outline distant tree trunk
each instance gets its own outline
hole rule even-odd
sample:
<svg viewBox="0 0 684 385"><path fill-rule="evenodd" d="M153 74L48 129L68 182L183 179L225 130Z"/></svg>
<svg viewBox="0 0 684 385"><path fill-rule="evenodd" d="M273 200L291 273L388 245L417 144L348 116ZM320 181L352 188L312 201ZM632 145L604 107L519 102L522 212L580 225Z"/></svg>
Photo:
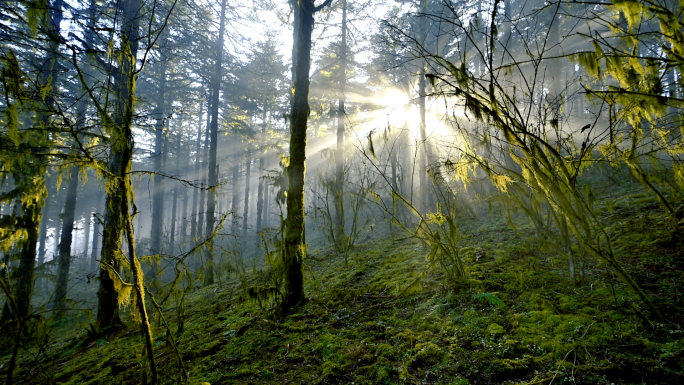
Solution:
<svg viewBox="0 0 684 385"><path fill-rule="evenodd" d="M177 214L177 201L179 193L178 188L178 183L174 182L175 184L173 192L172 213L170 235L170 249L172 253L175 248L176 220ZM181 133L177 132L176 159L176 166L175 175L179 174L181 167L180 161L181 137Z"/></svg>
<svg viewBox="0 0 684 385"><path fill-rule="evenodd" d="M164 208L165 182L165 178L161 176L164 171L165 139L166 135L164 131L165 121L165 104L167 61L163 54L161 60L160 78L157 103L155 110L156 119L155 130L155 138L154 171L156 175L153 176L154 180L152 214L150 240L150 250L151 254L158 254L162 252L162 241Z"/></svg>
<svg viewBox="0 0 684 385"><path fill-rule="evenodd" d="M187 223L188 200L187 187L183 185L181 188L182 205L180 219L180 244L183 245L187 242ZM187 178L189 163L189 153L183 150L182 145L178 148L179 154L179 171L183 178ZM182 135L182 121L179 127L179 135ZM180 249L184 251L184 248Z"/></svg>
<svg viewBox="0 0 684 385"><path fill-rule="evenodd" d="M345 91L346 81L347 49L346 35L347 33L347 7L346 0L342 0L342 15L340 57L339 90L339 102L337 116L337 146L335 158L336 162L334 199L336 212L335 220L336 240L338 250L345 252L347 245L345 234L344 197L344 163L345 127L344 123L345 115Z"/></svg>
<svg viewBox="0 0 684 385"><path fill-rule="evenodd" d="M56 290L55 296L56 300L55 309L56 307L55 317L60 318L64 316L66 312L66 297L71 261L72 240L74 227L75 211L77 196L77 190L79 178L79 166L73 166L71 170L64 207L64 214L62 220L62 233L60 239L58 259L58 270Z"/></svg>
<svg viewBox="0 0 684 385"><path fill-rule="evenodd" d="M49 203L49 199L46 198L45 204L42 210L43 215L42 218L39 233L39 237L38 256L37 265L40 266L45 262L46 250L47 229L47 225L49 221L49 211L50 207Z"/></svg>
<svg viewBox="0 0 684 385"><path fill-rule="evenodd" d="M207 176L205 166L208 162L208 156L209 136L211 113L211 98L207 103L208 110L203 151L200 174L201 172L201 182L202 186L206 187L207 181ZM198 220L198 236L202 237L205 235L203 230L205 222L205 204L206 202L205 191L203 188L200 192L199 204L197 216ZM212 91L210 86L209 92L211 95Z"/></svg>
<svg viewBox="0 0 684 385"><path fill-rule="evenodd" d="M58 211L57 219L55 222L55 228L53 236L53 248L52 259L53 259L57 258L59 247L60 238L62 222L62 210Z"/></svg>
<svg viewBox="0 0 684 385"><path fill-rule="evenodd" d="M237 227L237 216L239 200L239 173L240 159L242 155L240 151L236 149L233 157L232 172L232 181L231 192L232 196L231 201L231 207L233 211L233 216L231 224L231 233L235 234Z"/></svg>
<svg viewBox="0 0 684 385"><path fill-rule="evenodd" d="M264 179L263 183L264 189L264 195L263 212L262 229L270 227L269 217L270 211L270 185L268 179Z"/></svg>
<svg viewBox="0 0 684 385"><path fill-rule="evenodd" d="M429 164L432 160L432 156L431 149L427 141L426 130L426 93L425 70L426 63L424 59L419 59L420 66L418 76L418 85L419 89L418 94L418 98L420 122L419 126L420 140L422 147L422 152L419 157L420 192L421 204L424 210L428 210L433 209L433 205L434 197L430 187L431 183L428 179L428 175L427 171ZM427 33L425 23L425 16L420 17L419 26L420 40L421 44L426 45ZM427 13L427 0L420 0L420 13Z"/></svg>
<svg viewBox="0 0 684 385"><path fill-rule="evenodd" d="M287 198L287 211L286 226L283 243L284 247L284 296L280 309L281 314L287 314L295 307L305 300L303 281L302 263L305 256L304 233L304 214L305 160L307 120L310 112L308 103L311 42L311 36L314 24L314 13L322 7L327 5L331 2L327 0L322 6L316 7L313 0L301 0L294 4L294 10L295 18L294 22L295 48L294 63L295 71L291 117L290 157L287 172L289 183Z"/></svg>
<svg viewBox="0 0 684 385"><path fill-rule="evenodd" d="M204 104L200 98L200 107L198 119L197 141L195 159L195 171L193 181L201 181L200 177L201 171L201 141L202 129L203 107ZM198 235L197 231L198 219L197 220L199 194L197 188L193 188L192 214L191 229L191 237L194 241Z"/></svg>
<svg viewBox="0 0 684 385"><path fill-rule="evenodd" d="M219 33L217 44L217 55L214 75L212 81L212 89L210 139L208 174L209 185L213 187L218 184L217 165L218 125L219 100L222 72L223 53L225 26L225 17L227 0L222 0ZM212 188L209 192L207 207L207 233L213 230L215 223L215 209L216 189ZM213 249L213 239L209 245L207 256L207 267L204 274L204 284L209 285L214 283Z"/></svg>
<svg viewBox="0 0 684 385"><path fill-rule="evenodd" d="M98 267L97 264L97 257L99 254L99 248L100 242L99 238L100 226L100 218L94 217L93 219L94 223L93 236L92 240L91 261L91 269L94 270ZM99 214L101 207L102 195L103 191L98 191L97 195L98 194L95 207L95 213Z"/></svg>
<svg viewBox="0 0 684 385"><path fill-rule="evenodd" d="M92 217L89 208L84 214L84 236L85 236L83 244L84 248L83 249L83 254L86 261L87 261L88 254L90 243L90 239L91 223Z"/></svg>
<svg viewBox="0 0 684 385"><path fill-rule="evenodd" d="M247 251L248 241L248 232L247 232L249 212L250 182L251 166L251 144L248 139L246 146L245 165L246 169L245 173L245 195L243 217L243 230L242 228L243 235L242 240L243 238L242 247L243 253Z"/></svg>
<svg viewBox="0 0 684 385"><path fill-rule="evenodd" d="M265 148L261 147L259 151L260 156L259 161L258 185L257 200L257 204L256 233L258 234L262 231L263 221L264 192L264 187L266 183L266 179L263 179L265 167ZM268 110L266 105L264 105L264 110L262 120L262 137L265 140L267 125Z"/></svg>

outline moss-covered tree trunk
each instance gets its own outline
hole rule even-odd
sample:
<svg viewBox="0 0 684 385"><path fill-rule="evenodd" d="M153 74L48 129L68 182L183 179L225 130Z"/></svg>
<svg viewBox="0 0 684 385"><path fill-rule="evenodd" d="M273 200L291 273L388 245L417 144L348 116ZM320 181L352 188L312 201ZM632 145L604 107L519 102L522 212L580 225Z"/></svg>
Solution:
<svg viewBox="0 0 684 385"><path fill-rule="evenodd" d="M290 154L287 175L289 184L287 193L287 217L285 221L285 231L283 243L284 249L284 297L280 307L281 314L288 314L295 307L305 300L302 266L305 255L304 232L305 223L304 200L307 120L310 112L308 103L311 42L311 36L314 24L314 13L332 2L327 0L321 6L315 7L313 0L299 0L294 6L294 81L290 128Z"/></svg>
<svg viewBox="0 0 684 385"><path fill-rule="evenodd" d="M123 45L122 50L123 56L114 74L116 93L118 97L116 115L112 118L104 114L105 126L110 132L111 149L108 164L109 177L105 205L103 235L99 277L100 285L98 292L98 308L96 322L96 328L100 330L119 327L122 323L119 311L119 296L123 294L122 283L118 275L121 264L125 259L122 253L122 241L125 217L129 214L121 209L128 200L134 143L132 127L135 85L136 76L135 69L139 36L139 19L137 15L141 8L140 0L128 0L120 3L122 18L121 32Z"/></svg>
<svg viewBox="0 0 684 385"><path fill-rule="evenodd" d="M337 116L337 145L335 159L336 163L334 200L335 204L335 237L338 250L345 253L347 246L347 242L345 234L344 193L344 166L345 126L344 122L345 116L345 97L347 54L347 42L346 38L347 30L347 5L346 0L342 0L342 17L341 32L340 55L339 92L339 100ZM346 261L346 252L345 254L345 263Z"/></svg>
<svg viewBox="0 0 684 385"><path fill-rule="evenodd" d="M218 119L219 99L222 74L223 51L225 27L225 19L227 0L222 0L219 33L217 44L217 55L212 82L211 109L210 113L211 117L210 130L208 177L209 185L213 187L209 190L207 204L207 224L206 231L208 235L213 230L215 223L216 191L215 187L218 183L217 162L218 132ZM213 239L209 245L207 256L207 264L204 274L204 284L209 285L214 283L213 249Z"/></svg>

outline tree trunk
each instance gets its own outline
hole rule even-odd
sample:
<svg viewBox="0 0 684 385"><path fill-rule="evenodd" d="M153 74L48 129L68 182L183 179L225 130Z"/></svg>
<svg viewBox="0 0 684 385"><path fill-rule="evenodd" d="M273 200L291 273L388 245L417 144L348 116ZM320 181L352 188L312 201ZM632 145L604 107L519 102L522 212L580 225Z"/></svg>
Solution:
<svg viewBox="0 0 684 385"><path fill-rule="evenodd" d="M88 253L90 244L90 239L91 223L92 217L91 213L88 208L84 214L84 236L85 236L83 244L83 252L84 258L87 262Z"/></svg>
<svg viewBox="0 0 684 385"><path fill-rule="evenodd" d="M258 234L262 231L264 211L263 209L264 203L264 187L266 184L266 180L264 179L265 161L265 149L261 148L259 152L260 153L259 164L259 173L257 199L257 204L256 233ZM265 140L267 128L267 122L268 110L265 104L264 107L264 111L262 121L262 138Z"/></svg>
<svg viewBox="0 0 684 385"><path fill-rule="evenodd" d="M91 262L91 269L94 270L98 268L97 257L99 254L99 247L100 242L99 238L100 228L100 218L95 217L93 218L94 224L93 235L92 239ZM97 195L96 205L94 209L96 213L100 214L101 207L102 195L102 191L98 191Z"/></svg>
<svg viewBox="0 0 684 385"><path fill-rule="evenodd" d="M247 232L249 212L250 182L251 166L251 144L247 139L247 147L245 157L245 165L246 169L245 174L245 193L244 208L243 212L242 247L243 254L247 251L248 241L248 232Z"/></svg>
<svg viewBox="0 0 684 385"><path fill-rule="evenodd" d="M61 220L63 215L61 211L62 210L58 211L57 219L55 224L55 228L53 236L53 248L52 257L53 261L57 257L59 248L59 244L60 238L62 221Z"/></svg>
<svg viewBox="0 0 684 385"><path fill-rule="evenodd" d="M122 51L124 55L114 73L116 92L119 97L110 140L111 146L108 168L112 178L107 194L105 204L103 236L99 279L100 285L98 292L98 309L96 323L96 328L101 331L108 328L115 328L122 325L119 313L119 295L123 295L122 284L117 274L121 261L122 239L125 216L129 214L121 209L128 200L134 143L133 139L132 124L134 109L134 94L136 77L135 68L139 36L139 18L136 16L140 10L140 0L127 0L120 3L123 18L121 30L126 47ZM137 310L141 312L147 311L144 307Z"/></svg>
<svg viewBox="0 0 684 385"><path fill-rule="evenodd" d="M270 187L269 180L265 179L263 182L264 188L264 193L263 212L262 229L270 227L269 217L270 211Z"/></svg>
<svg viewBox="0 0 684 385"><path fill-rule="evenodd" d="M182 192L181 195L182 205L180 219L180 240L181 250L185 250L184 246L187 240L187 223L188 200L187 187L183 185L180 187ZM189 163L189 152L184 151L181 144L178 150L179 152L179 163L180 161L179 172L183 178L187 178ZM182 136L182 121L180 122L178 135Z"/></svg>
<svg viewBox="0 0 684 385"><path fill-rule="evenodd" d="M197 141L196 145L195 164L195 171L193 181L200 181L201 167L201 145L202 125L203 109L204 103L200 98L200 109L198 119ZM198 235L197 231L198 219L197 220L199 192L197 188L193 188L192 214L191 229L191 237L194 241Z"/></svg>
<svg viewBox="0 0 684 385"><path fill-rule="evenodd" d="M335 159L336 161L334 202L336 215L335 218L335 236L338 250L342 252L346 252L347 244L345 233L344 198L344 163L345 127L344 123L345 115L345 92L346 80L347 48L346 36L347 32L347 7L346 0L342 0L342 23L340 55L339 94L339 102L337 116L337 146Z"/></svg>
<svg viewBox="0 0 684 385"><path fill-rule="evenodd" d="M161 60L160 78L157 104L155 110L156 119L155 132L154 177L152 214L150 240L150 254L158 254L162 252L162 240L163 226L165 183L165 178L160 175L164 172L163 167L165 151L164 149L166 136L164 131L165 121L165 103L166 83L167 61L163 54Z"/></svg>
<svg viewBox="0 0 684 385"><path fill-rule="evenodd" d="M212 83L211 115L208 178L209 185L214 187L218 184L217 165L218 120L219 98L222 74L223 51L225 27L225 17L227 0L222 0L219 33L217 44L217 55ZM216 189L212 188L209 192L207 206L207 234L213 230L215 223L215 209ZM207 256L207 264L204 275L204 284L209 285L214 283L213 249L213 239L209 245Z"/></svg>
<svg viewBox="0 0 684 385"><path fill-rule="evenodd" d="M47 227L50 207L49 203L49 199L46 198L45 204L42 210L43 214L40 227L39 233L39 237L38 256L37 265L40 266L45 262L46 251Z"/></svg>
<svg viewBox="0 0 684 385"><path fill-rule="evenodd" d="M237 216L239 201L239 187L238 183L239 179L239 168L241 155L242 155L240 151L236 149L233 157L232 172L232 181L231 192L232 196L231 201L231 207L233 211L231 226L231 233L235 233L237 226Z"/></svg>
<svg viewBox="0 0 684 385"><path fill-rule="evenodd" d="M179 193L178 188L178 183L174 182L175 184L173 192L172 213L170 235L170 250L173 255L176 244L175 245L176 240L175 236L176 232L177 203ZM181 166L179 160L180 156L181 138L181 133L177 132L176 159L176 167L175 174L178 175L180 171Z"/></svg>
<svg viewBox="0 0 684 385"><path fill-rule="evenodd" d="M308 103L311 42L311 36L314 24L313 16L316 11L313 0L300 0L294 6L295 19L294 24L295 33L294 50L294 82L290 134L290 157L287 172L289 183L287 198L287 211L286 226L283 243L284 247L284 296L280 309L281 314L288 314L295 307L305 301L302 266L305 255L304 234L304 204L306 141L307 120L310 112ZM325 5L330 4L327 0Z"/></svg>
<svg viewBox="0 0 684 385"><path fill-rule="evenodd" d="M422 153L419 157L420 195L420 201L423 206L423 210L426 211L433 209L433 203L434 197L430 187L431 183L428 179L427 169L432 159L431 149L427 141L426 130L426 93L425 70L426 62L421 57L420 62L418 85L419 86L418 95L419 112L420 120L419 127L420 139L422 146ZM425 23L425 17L420 17L419 26L420 40L421 44L426 45L427 33ZM420 13L427 13L427 0L420 0Z"/></svg>
<svg viewBox="0 0 684 385"><path fill-rule="evenodd" d="M73 166L71 170L64 207L64 214L62 220L62 233L60 239L58 259L58 271L56 291L55 296L56 302L55 306L56 310L55 317L60 318L66 314L66 298L71 261L72 239L73 235L78 183L79 179L79 166Z"/></svg>

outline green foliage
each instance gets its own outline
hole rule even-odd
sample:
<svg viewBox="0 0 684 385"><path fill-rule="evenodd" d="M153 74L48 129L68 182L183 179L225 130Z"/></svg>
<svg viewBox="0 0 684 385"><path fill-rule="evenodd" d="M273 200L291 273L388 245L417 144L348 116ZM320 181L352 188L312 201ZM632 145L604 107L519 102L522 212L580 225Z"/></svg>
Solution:
<svg viewBox="0 0 684 385"><path fill-rule="evenodd" d="M477 301L481 303L485 303L490 305L494 307L502 308L506 307L505 303L493 293L477 293L472 296L473 300Z"/></svg>

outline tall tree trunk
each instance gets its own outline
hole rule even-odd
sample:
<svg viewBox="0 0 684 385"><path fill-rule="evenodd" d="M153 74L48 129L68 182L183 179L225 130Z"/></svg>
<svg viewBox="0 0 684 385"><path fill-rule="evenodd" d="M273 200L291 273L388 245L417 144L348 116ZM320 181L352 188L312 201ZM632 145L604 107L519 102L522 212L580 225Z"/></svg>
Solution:
<svg viewBox="0 0 684 385"><path fill-rule="evenodd" d="M310 66L311 36L314 24L314 13L322 7L327 5L331 2L327 0L322 6L316 8L313 0L301 0L294 4L294 33L295 37L294 44L294 82L290 134L290 157L287 172L289 184L287 198L287 211L286 226L283 243L284 247L284 296L280 309L281 314L286 314L305 300L303 281L302 263L305 256L304 233L305 222L304 203L306 143L307 120L310 112L308 98L310 81L309 76Z"/></svg>
<svg viewBox="0 0 684 385"><path fill-rule="evenodd" d="M263 228L268 228L270 224L269 220L270 210L270 185L268 179L264 179L263 183L264 187L264 194L263 213L263 217L262 224Z"/></svg>
<svg viewBox="0 0 684 385"><path fill-rule="evenodd" d="M90 240L91 224L92 216L89 208L84 214L84 236L85 236L83 245L84 245L83 252L86 262L88 258L88 253L90 245Z"/></svg>
<svg viewBox="0 0 684 385"><path fill-rule="evenodd" d="M184 245L187 240L187 222L188 200L187 187L182 185L181 189L182 193L181 194L182 205L180 219L180 242L181 246ZM189 153L183 150L182 145L178 148L179 154L179 163L180 161L179 172L182 174L183 178L187 178L189 165ZM182 120L179 125L179 130L178 134L182 137ZM184 250L183 246L180 250Z"/></svg>
<svg viewBox="0 0 684 385"><path fill-rule="evenodd" d="M202 129L203 107L204 103L200 98L200 107L198 119L197 141L195 159L195 171L193 181L200 181L201 167L201 141ZM198 220L197 218L199 193L197 188L193 188L192 214L191 231L191 237L194 241L198 235L197 230Z"/></svg>
<svg viewBox="0 0 684 385"><path fill-rule="evenodd" d="M178 184L176 181L173 192L172 213L170 235L170 249L172 254L175 247L176 222L177 212L177 201L179 193L178 188ZM180 155L181 139L181 135L179 131L177 134L176 159L176 167L175 174L179 174L181 166L179 161Z"/></svg>
<svg viewBox="0 0 684 385"><path fill-rule="evenodd" d="M153 198L150 240L150 250L151 254L158 254L162 252L163 217L164 213L165 178L159 175L163 173L165 151L164 148L166 135L164 131L165 121L165 104L167 61L163 54L161 60L160 78L157 104L155 110L156 119L155 130L155 143L154 166L155 178L153 190Z"/></svg>
<svg viewBox="0 0 684 385"><path fill-rule="evenodd" d="M223 51L225 27L225 17L227 0L222 0L219 33L217 44L217 55L212 83L211 115L208 178L209 185L214 187L218 184L217 165L218 119L219 99L222 74ZM212 188L208 193L207 212L207 233L213 230L215 223L215 209L216 189ZM213 239L209 245L207 256L207 265L204 276L204 284L209 285L214 283L213 249Z"/></svg>
<svg viewBox="0 0 684 385"><path fill-rule="evenodd" d="M336 240L338 250L344 252L347 247L345 232L344 199L344 163L345 127L344 123L345 115L345 88L346 84L347 46L346 36L347 32L347 7L346 0L342 0L342 24L340 54L339 95L339 102L337 116L337 138L335 183L334 199L336 212L335 220Z"/></svg>
<svg viewBox="0 0 684 385"><path fill-rule="evenodd" d="M208 110L204 140L204 144L201 165L201 182L202 186L206 187L207 181L207 175L205 165L208 165L208 157L209 137L211 113L211 97L207 103ZM198 236L202 237L206 234L204 233L205 217L206 192L203 188L200 192L199 206L197 215L198 221ZM210 96L212 92L211 86L209 89Z"/></svg>
<svg viewBox="0 0 684 385"><path fill-rule="evenodd" d="M233 157L232 172L232 181L231 192L232 196L231 201L231 208L233 212L231 224L231 233L235 234L237 227L237 217L239 201L239 179L240 159L242 155L240 151L236 149Z"/></svg>
<svg viewBox="0 0 684 385"><path fill-rule="evenodd" d="M57 218L55 222L55 228L53 236L53 246L52 259L56 259L58 254L60 238L62 222L61 220L63 215L61 209L59 212L58 210Z"/></svg>
<svg viewBox="0 0 684 385"><path fill-rule="evenodd" d="M259 152L260 156L259 161L259 173L257 197L257 205L256 232L257 234L262 231L263 221L264 192L264 187L266 184L266 179L264 179L265 161L265 148L260 148ZM268 109L266 105L264 105L264 110L262 120L262 137L264 141L266 137Z"/></svg>
<svg viewBox="0 0 684 385"><path fill-rule="evenodd" d="M140 0L126 0L119 3L123 15L121 30L124 42L127 46L122 51L124 55L114 73L116 92L118 96L117 110L114 117L110 141L111 145L108 168L112 177L105 201L104 224L99 278L100 284L98 292L98 308L96 322L96 328L101 331L108 328L116 328L122 325L119 312L119 296L124 294L122 284L118 275L121 259L122 241L125 219L128 215L127 210L121 210L128 199L134 145L132 127L134 108L134 94L136 77L135 68L139 36L139 19L137 15L141 8ZM143 307L139 311L144 312L147 310Z"/></svg>
<svg viewBox="0 0 684 385"><path fill-rule="evenodd" d="M42 210L43 214L40 227L39 233L39 237L38 256L37 265L40 266L45 262L46 249L47 229L47 225L49 221L49 211L50 207L49 203L49 199L46 198L45 204Z"/></svg>
<svg viewBox="0 0 684 385"><path fill-rule="evenodd" d="M73 166L71 170L64 207L64 214L62 220L62 233L60 239L58 259L58 271L56 291L55 295L56 301L56 308L55 317L60 318L66 314L66 298L71 261L72 240L74 227L75 211L77 196L77 190L79 178L79 166Z"/></svg>
<svg viewBox="0 0 684 385"><path fill-rule="evenodd" d="M247 251L248 241L248 232L247 232L249 212L250 182L251 166L251 144L247 139L247 147L245 157L245 194L243 216L243 229L242 246L243 254Z"/></svg>
<svg viewBox="0 0 684 385"><path fill-rule="evenodd" d="M420 192L421 202L425 211L433 208L434 197L430 187L431 183L428 179L427 169L429 165L433 160L430 146L427 140L426 131L426 93L425 70L426 62L423 58L419 59L420 66L418 75L419 79L418 85L419 87L418 94L419 112L420 120L419 127L420 141L422 145L422 152L419 157ZM426 46L427 33L425 20L425 16L421 16L419 22L420 43ZM427 0L420 0L420 13L427 13Z"/></svg>

